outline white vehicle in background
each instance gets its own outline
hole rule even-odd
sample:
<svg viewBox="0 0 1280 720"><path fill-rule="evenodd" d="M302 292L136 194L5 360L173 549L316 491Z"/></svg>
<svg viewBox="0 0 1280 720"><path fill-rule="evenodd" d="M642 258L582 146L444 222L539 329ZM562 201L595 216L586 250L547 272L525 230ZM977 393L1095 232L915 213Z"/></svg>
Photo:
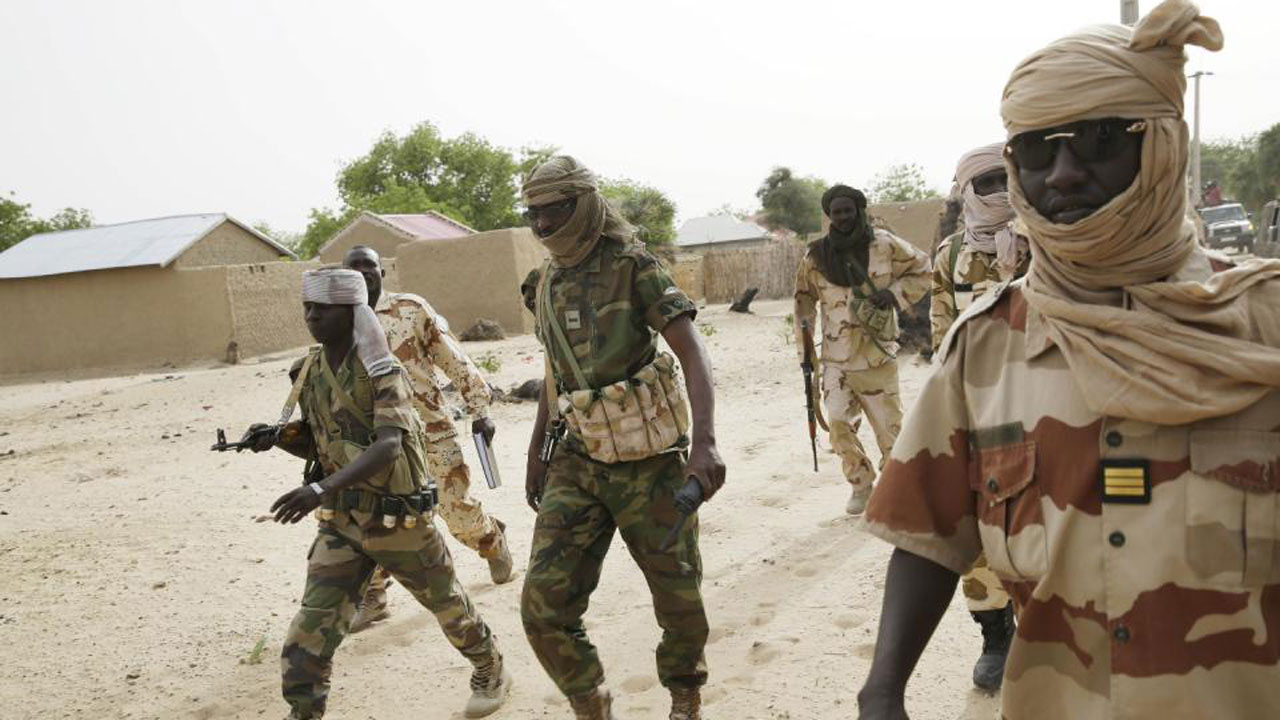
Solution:
<svg viewBox="0 0 1280 720"><path fill-rule="evenodd" d="M1218 249L1228 246L1234 246L1244 253L1252 252L1256 236L1256 231L1249 215L1240 203L1226 203L1220 205L1201 208L1199 212L1205 224L1205 242L1208 247Z"/></svg>

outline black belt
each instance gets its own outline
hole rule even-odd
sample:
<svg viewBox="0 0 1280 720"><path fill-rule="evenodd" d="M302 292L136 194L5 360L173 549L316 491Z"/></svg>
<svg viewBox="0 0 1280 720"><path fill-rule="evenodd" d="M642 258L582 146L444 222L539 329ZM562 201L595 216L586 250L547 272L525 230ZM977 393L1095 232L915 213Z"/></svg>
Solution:
<svg viewBox="0 0 1280 720"><path fill-rule="evenodd" d="M421 515L429 513L438 505L438 493L435 485L431 484L417 492L406 495L393 495L358 489L345 489L338 496L335 509L340 512L354 510L392 516L400 516L411 510Z"/></svg>

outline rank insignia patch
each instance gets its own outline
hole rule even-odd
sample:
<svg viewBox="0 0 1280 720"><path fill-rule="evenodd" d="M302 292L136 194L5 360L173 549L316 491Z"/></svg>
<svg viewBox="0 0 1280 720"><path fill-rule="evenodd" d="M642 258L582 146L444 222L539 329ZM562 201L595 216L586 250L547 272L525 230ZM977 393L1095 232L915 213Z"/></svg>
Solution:
<svg viewBox="0 0 1280 720"><path fill-rule="evenodd" d="M1103 459L1100 464L1100 478L1102 493L1102 501L1108 503L1147 504L1151 501L1151 483L1148 460Z"/></svg>

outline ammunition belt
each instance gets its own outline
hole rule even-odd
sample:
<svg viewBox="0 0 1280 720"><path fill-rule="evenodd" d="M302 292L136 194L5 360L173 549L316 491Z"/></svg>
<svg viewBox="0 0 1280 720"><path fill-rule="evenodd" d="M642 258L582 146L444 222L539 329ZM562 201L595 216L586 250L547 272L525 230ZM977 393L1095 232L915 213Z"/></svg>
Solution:
<svg viewBox="0 0 1280 720"><path fill-rule="evenodd" d="M417 492L407 495L393 495L358 489L348 489L341 491L334 504L334 510L344 512L353 510L390 516L404 515L408 510L420 514L428 514L438 505L437 488L433 483Z"/></svg>

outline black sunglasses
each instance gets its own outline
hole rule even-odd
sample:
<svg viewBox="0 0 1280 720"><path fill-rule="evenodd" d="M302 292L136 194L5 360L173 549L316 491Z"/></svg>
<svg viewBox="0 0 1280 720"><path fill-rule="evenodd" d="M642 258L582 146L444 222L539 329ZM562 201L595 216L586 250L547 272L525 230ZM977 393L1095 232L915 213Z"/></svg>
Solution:
<svg viewBox="0 0 1280 720"><path fill-rule="evenodd" d="M1147 127L1146 121L1117 118L1082 121L1052 128L1021 133L1013 137L1006 146L1006 152L1010 154L1019 168L1030 170L1041 170L1048 167L1055 159L1061 141L1065 141L1075 156L1083 162L1090 163L1102 162L1113 159L1122 152L1131 138L1141 138Z"/></svg>
<svg viewBox="0 0 1280 720"><path fill-rule="evenodd" d="M556 216L562 214L573 212L576 208L576 204L577 198L571 198L564 200L539 206L529 207L521 214L527 222L532 223L536 222L539 217L548 216Z"/></svg>

